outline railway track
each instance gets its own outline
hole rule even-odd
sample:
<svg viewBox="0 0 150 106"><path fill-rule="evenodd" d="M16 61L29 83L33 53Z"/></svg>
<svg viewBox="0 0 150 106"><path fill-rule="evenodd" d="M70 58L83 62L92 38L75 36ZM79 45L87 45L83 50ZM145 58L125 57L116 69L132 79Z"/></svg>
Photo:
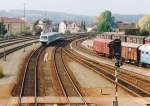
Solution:
<svg viewBox="0 0 150 106"><path fill-rule="evenodd" d="M1 52L0 53L0 58L1 58L10 54L18 50L31 45L34 43L38 43L38 41L34 41L32 42L31 42L20 45L17 46L9 49L8 50L4 50Z"/></svg>
<svg viewBox="0 0 150 106"><path fill-rule="evenodd" d="M38 36L29 36L27 37L21 37L15 38L11 38L4 40L0 40L0 44L5 43L12 42L20 40L33 38L38 38Z"/></svg>
<svg viewBox="0 0 150 106"><path fill-rule="evenodd" d="M122 71L120 68L119 73L119 85L131 93L137 96L148 97L150 97L150 81L143 78L138 77L138 76L125 71ZM105 64L101 64L97 62L91 60L85 57L78 54L67 48L68 49L65 49L67 55L71 58L84 65L89 68L93 70L97 73L100 74L109 80L113 82L114 82L115 79L114 74L114 67L111 67ZM79 45L78 47L76 47L79 51L80 49ZM73 43L76 44L73 46L76 46L77 43Z"/></svg>
<svg viewBox="0 0 150 106"><path fill-rule="evenodd" d="M25 97L34 97L34 104L31 105L38 106L37 100L38 92L41 91L37 88L39 88L38 83L38 76L37 78L38 68L37 70L38 65L39 57L41 53L45 48L46 47L42 47L42 46L37 49L37 50L32 53L27 62L25 68L23 75L15 89L13 93L13 96L19 96L19 101L17 106L28 105L30 104L22 104L22 98Z"/></svg>
<svg viewBox="0 0 150 106"><path fill-rule="evenodd" d="M10 42L0 44L0 49L5 47L5 48L12 45L25 42L38 39L39 38L29 38L27 39L23 39Z"/></svg>
<svg viewBox="0 0 150 106"><path fill-rule="evenodd" d="M69 73L68 69L64 61L63 54L64 56L63 52L63 49L60 47L56 47L54 51L54 57L53 55L54 64L54 68L56 72L56 75L58 79L60 87L61 87L61 92L62 90L63 96L65 96L67 98L67 102L69 102L66 104L73 105L70 102L68 97L76 96L74 97L80 97L83 102L84 105L88 105L87 104L83 96L78 87L74 81Z"/></svg>

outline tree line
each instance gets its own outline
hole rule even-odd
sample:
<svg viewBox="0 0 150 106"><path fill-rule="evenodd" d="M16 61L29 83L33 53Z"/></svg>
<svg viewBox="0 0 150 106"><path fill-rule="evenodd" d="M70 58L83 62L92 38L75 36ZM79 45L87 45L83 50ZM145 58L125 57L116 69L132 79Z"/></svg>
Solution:
<svg viewBox="0 0 150 106"><path fill-rule="evenodd" d="M109 32L114 31L115 28L116 30L116 25L117 27L115 20L115 19L112 15L111 11L107 11L109 10L102 12L100 15L95 18L96 20L96 28L93 30L96 31L98 33ZM144 16L140 19L139 20L137 24L137 29L138 27L139 31L135 33L138 35L144 35L142 36L150 35L150 16ZM129 33L134 33L130 31L131 30L126 29L126 32Z"/></svg>

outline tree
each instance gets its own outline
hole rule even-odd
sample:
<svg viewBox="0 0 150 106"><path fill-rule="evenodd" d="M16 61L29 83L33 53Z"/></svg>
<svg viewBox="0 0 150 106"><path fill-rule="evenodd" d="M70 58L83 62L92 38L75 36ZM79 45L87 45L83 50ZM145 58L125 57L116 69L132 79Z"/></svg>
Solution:
<svg viewBox="0 0 150 106"><path fill-rule="evenodd" d="M7 33L7 31L3 22L0 22L0 35L2 35L6 33Z"/></svg>
<svg viewBox="0 0 150 106"><path fill-rule="evenodd" d="M112 13L109 11L104 11L100 16L96 17L97 27L97 33L107 32L112 31L113 27L115 27L114 17L112 17Z"/></svg>
<svg viewBox="0 0 150 106"><path fill-rule="evenodd" d="M65 33L65 35L68 35L72 33L68 30L66 30Z"/></svg>
<svg viewBox="0 0 150 106"><path fill-rule="evenodd" d="M80 25L80 30L78 31L82 32L86 32L87 31L85 22L83 20Z"/></svg>
<svg viewBox="0 0 150 106"><path fill-rule="evenodd" d="M144 16L138 21L138 25L140 29L141 30L148 31L150 35L150 16Z"/></svg>
<svg viewBox="0 0 150 106"><path fill-rule="evenodd" d="M39 20L38 20L34 22L33 25L33 30L35 34L36 35L40 35L42 31L41 27L37 26L39 22Z"/></svg>

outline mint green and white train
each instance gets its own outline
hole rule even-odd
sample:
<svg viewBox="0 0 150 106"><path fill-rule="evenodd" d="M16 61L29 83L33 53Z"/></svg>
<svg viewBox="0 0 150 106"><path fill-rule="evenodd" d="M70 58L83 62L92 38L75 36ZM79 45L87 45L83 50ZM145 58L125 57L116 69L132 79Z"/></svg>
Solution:
<svg viewBox="0 0 150 106"><path fill-rule="evenodd" d="M42 44L43 45L48 45L53 42L59 39L61 39L60 33L56 32L50 32L46 33L41 33L40 37L40 41Z"/></svg>

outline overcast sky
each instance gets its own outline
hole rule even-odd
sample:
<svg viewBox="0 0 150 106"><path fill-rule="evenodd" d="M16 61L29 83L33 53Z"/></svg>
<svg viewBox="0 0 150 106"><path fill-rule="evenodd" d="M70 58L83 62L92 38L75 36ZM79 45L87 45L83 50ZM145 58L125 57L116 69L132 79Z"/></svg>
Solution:
<svg viewBox="0 0 150 106"><path fill-rule="evenodd" d="M75 14L89 15L92 16L97 15L101 12L105 10L110 10L113 12L111 13L128 14L150 14L150 0L6 0L1 0L0 3L0 9L7 9L5 10L14 9L23 9L23 7L24 1L26 2L26 5L27 9L32 10L44 10L53 11L70 13Z"/></svg>

